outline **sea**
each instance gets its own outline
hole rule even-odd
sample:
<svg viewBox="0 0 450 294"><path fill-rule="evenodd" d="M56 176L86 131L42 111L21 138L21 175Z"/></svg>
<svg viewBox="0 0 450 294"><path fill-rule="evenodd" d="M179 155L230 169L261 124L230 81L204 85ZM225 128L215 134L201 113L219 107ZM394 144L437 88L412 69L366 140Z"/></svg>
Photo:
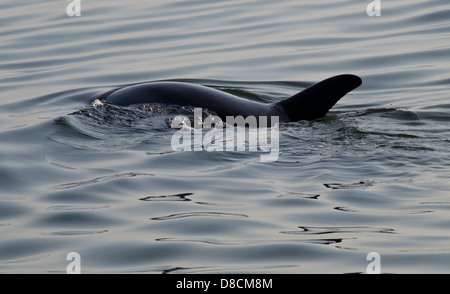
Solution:
<svg viewBox="0 0 450 294"><path fill-rule="evenodd" d="M202 274L245 274L450 273L450 4L448 0L338 0L334 1L314 0L236 0L218 1L196 0L74 0L1 0L0 5L0 273L35 274L97 273ZM274 103L289 97L326 78L343 73L361 76L362 85L342 98L324 118L277 124L277 157L270 161L261 160L265 150L210 150L201 145L180 150L173 147L173 139L179 131L189 134L193 129L176 129L170 123L175 115L194 115L190 107L122 107L91 100L95 93L134 84L157 81L180 81L207 86L262 103Z"/></svg>

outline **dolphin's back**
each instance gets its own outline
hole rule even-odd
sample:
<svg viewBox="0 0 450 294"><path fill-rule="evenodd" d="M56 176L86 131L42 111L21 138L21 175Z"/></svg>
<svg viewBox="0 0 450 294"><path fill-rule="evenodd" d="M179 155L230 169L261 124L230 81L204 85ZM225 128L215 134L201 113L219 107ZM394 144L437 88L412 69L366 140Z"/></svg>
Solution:
<svg viewBox="0 0 450 294"><path fill-rule="evenodd" d="M332 77L315 84L287 99L273 104L266 104L238 97L228 93L208 87L195 84L176 82L153 82L133 85L110 91L101 96L109 103L122 106L137 104L162 103L203 108L215 112L223 121L228 116L241 116L245 117L252 116L278 116L280 122L284 122L316 119L325 116L330 109L347 93L361 85L362 81L358 76L346 74Z"/></svg>
<svg viewBox="0 0 450 294"><path fill-rule="evenodd" d="M204 108L217 113L217 115L223 119L227 116L236 116L241 115L245 117L252 115L257 116L266 116L270 109L270 105L238 97L225 92L208 87L194 84L178 82L149 82L151 83L139 84L122 88L113 92L106 97L106 102L117 105L124 106L135 104L162 103Z"/></svg>

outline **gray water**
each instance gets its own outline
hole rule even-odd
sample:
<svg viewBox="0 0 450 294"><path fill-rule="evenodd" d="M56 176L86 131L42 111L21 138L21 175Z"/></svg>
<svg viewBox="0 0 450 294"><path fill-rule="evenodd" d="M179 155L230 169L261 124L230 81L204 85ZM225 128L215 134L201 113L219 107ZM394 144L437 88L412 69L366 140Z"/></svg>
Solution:
<svg viewBox="0 0 450 294"><path fill-rule="evenodd" d="M323 1L268 1L264 0L214 1L117 1L113 0L81 1L81 16L68 17L65 10L70 1L48 1L2 0L0 7L0 273L65 273L69 262L66 258L70 251L81 254L81 273L365 273L370 261L366 260L368 252L379 252L381 273L450 273L450 98L450 4L443 0L429 1L381 0L381 15L370 17L365 10L371 1L357 0ZM259 152L174 151L170 144L174 131L167 124L171 114L85 103L90 93L118 86L156 80L180 80L214 87L250 99L268 103L284 99L329 76L348 72L362 76L363 85L343 98L325 118L310 122L303 121L279 125L280 155L276 162L261 162Z"/></svg>

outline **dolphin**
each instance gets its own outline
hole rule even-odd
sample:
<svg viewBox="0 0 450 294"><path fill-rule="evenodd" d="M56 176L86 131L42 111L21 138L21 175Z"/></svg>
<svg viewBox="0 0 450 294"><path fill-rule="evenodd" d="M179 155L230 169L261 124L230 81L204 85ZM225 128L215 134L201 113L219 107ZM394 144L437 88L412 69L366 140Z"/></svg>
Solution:
<svg viewBox="0 0 450 294"><path fill-rule="evenodd" d="M105 100L109 104L121 106L127 106L135 104L161 103L204 108L215 113L223 120L228 116L241 116L245 117L252 116L277 116L280 122L293 122L303 120L312 120L326 116L328 112L342 97L362 84L361 78L355 75L343 74L328 78L311 86L287 99L270 104L258 102L246 99L209 87L191 83L163 81L143 83L110 90L94 98Z"/></svg>

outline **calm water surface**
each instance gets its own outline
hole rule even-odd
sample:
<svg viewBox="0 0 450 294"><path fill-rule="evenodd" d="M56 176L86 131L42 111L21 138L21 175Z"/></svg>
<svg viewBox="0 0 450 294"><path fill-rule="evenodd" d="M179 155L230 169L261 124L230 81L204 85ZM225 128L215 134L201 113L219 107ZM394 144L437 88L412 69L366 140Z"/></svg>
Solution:
<svg viewBox="0 0 450 294"><path fill-rule="evenodd" d="M362 0L318 1L139 1L81 1L81 17L68 17L65 11L69 1L44 1L4 0L0 5L0 273L66 273L68 252L80 253L82 273L366 273L368 252L380 253L382 273L450 273L450 58L450 4L443 0L429 1L381 0L381 16L369 17L365 11L370 2ZM315 121L280 124L280 158L274 162L261 162L258 152L173 152L169 141L176 130L169 128L170 113L85 103L92 93L122 85L157 80L180 80L214 87L250 99L268 103L284 99L325 78L342 72L360 75L364 84L341 100L325 118Z"/></svg>

